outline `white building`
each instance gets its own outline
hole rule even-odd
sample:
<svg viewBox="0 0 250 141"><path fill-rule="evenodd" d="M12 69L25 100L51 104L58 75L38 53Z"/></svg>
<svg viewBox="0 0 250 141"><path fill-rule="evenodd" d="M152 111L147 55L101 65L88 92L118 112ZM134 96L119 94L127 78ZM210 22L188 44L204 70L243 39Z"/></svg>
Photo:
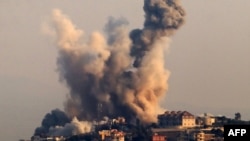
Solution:
<svg viewBox="0 0 250 141"><path fill-rule="evenodd" d="M158 122L160 126L164 127L168 127L175 126L187 128L191 127L195 127L196 126L195 121L195 116L190 113L186 111L167 111L163 114L158 116Z"/></svg>
<svg viewBox="0 0 250 141"><path fill-rule="evenodd" d="M204 126L212 126L215 122L215 117L214 116L210 114L204 113L204 115L201 115L196 118L197 122L198 125L202 126L206 125Z"/></svg>

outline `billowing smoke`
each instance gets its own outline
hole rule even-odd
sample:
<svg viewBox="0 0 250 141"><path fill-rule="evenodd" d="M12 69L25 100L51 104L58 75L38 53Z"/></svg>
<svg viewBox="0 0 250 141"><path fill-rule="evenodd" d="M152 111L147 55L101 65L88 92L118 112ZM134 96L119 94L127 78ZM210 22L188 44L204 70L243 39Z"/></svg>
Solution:
<svg viewBox="0 0 250 141"><path fill-rule="evenodd" d="M52 110L51 113L46 114L41 124L41 127L36 128L34 135L46 135L49 131L50 128L56 126L64 126L65 124L70 122L70 120L66 114L62 111L58 109L54 109L56 110Z"/></svg>
<svg viewBox="0 0 250 141"><path fill-rule="evenodd" d="M112 117L124 116L128 120L138 118L143 123L151 123L157 121L157 115L163 110L158 103L164 96L168 88L167 81L170 73L165 69L164 62L164 52L167 48L169 43L169 37L183 24L185 13L180 5L179 0L144 0L145 21L143 29L136 29L129 32L126 27L128 23L124 18L116 19L111 17L105 27L105 36L98 32L92 33L89 38L84 38L83 34L84 32L76 27L67 16L66 16L59 10L53 10L53 20L58 49L59 49L58 65L58 69L62 81L66 83L70 90L70 94L65 104L65 111L70 118L76 117L80 120L90 121L101 118L105 116Z"/></svg>
<svg viewBox="0 0 250 141"><path fill-rule="evenodd" d="M75 116L70 123L67 123L63 126L58 126L50 127L48 134L50 136L69 136L81 134L90 132L92 129L92 124L91 122L83 121L79 121Z"/></svg>
<svg viewBox="0 0 250 141"><path fill-rule="evenodd" d="M173 34L173 32L177 29L183 24L184 20L185 13L179 2L179 0L144 0L144 4L145 18L144 27L141 31L141 29L136 29L131 32L130 36L133 43L131 50L131 55L136 57L136 59L133 66L138 67L142 65L143 59L145 54L151 51L161 39L161 38L168 37Z"/></svg>

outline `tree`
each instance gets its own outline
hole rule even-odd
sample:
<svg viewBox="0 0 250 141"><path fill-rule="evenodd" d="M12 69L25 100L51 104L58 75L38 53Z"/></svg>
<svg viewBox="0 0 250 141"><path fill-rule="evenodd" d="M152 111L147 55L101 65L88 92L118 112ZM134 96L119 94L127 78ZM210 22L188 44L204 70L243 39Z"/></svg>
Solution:
<svg viewBox="0 0 250 141"><path fill-rule="evenodd" d="M235 120L241 120L241 115L238 111L236 114L235 112Z"/></svg>

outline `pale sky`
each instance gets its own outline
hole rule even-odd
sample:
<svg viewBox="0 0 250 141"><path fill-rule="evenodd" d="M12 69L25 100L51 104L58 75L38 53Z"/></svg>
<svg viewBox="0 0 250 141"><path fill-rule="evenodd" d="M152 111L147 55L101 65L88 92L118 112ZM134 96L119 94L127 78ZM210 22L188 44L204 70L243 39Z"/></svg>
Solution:
<svg viewBox="0 0 250 141"><path fill-rule="evenodd" d="M83 30L88 34L94 31L102 31L105 24L109 16L117 17L125 17L129 22L129 29L141 28L143 24L143 0L76 0L72 1L66 0L44 0L40 1L28 0L0 0L0 118L0 140L7 141L14 141L22 138L29 139L33 133L34 129L39 126L44 115L53 109L58 108L63 109L63 104L68 90L65 85L59 82L59 76L56 70L57 49L54 45L52 40L41 32L42 25L47 22L53 9L57 8L67 15L77 27ZM250 120L250 114L249 110L250 104L250 25L250 14L249 10L250 4L250 0L182 0L183 5L187 13L186 22L177 32L172 39L168 54L166 54L166 67L171 73L169 81L169 90L161 105L170 110L186 110L196 115L206 112L216 115L225 115L229 117L234 117L234 112L240 112L243 119Z"/></svg>

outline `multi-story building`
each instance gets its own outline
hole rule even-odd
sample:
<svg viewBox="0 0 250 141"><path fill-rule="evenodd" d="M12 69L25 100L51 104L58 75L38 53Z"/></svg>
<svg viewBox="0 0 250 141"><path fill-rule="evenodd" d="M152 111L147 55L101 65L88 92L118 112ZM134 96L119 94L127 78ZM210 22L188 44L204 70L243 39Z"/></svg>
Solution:
<svg viewBox="0 0 250 141"><path fill-rule="evenodd" d="M166 136L155 134L152 136L152 141L167 141L166 138Z"/></svg>
<svg viewBox="0 0 250 141"><path fill-rule="evenodd" d="M158 116L158 122L161 127L174 127L172 126L181 127L194 127L196 126L195 121L195 116L190 113L186 111L166 111L165 113Z"/></svg>
<svg viewBox="0 0 250 141"><path fill-rule="evenodd" d="M207 114L208 113L203 113L205 114L201 116L197 116L196 119L196 124L200 126L212 126L215 122L215 117Z"/></svg>
<svg viewBox="0 0 250 141"><path fill-rule="evenodd" d="M112 129L110 130L105 130L99 131L99 135L101 136L101 140L104 141L123 141L125 140L125 136L124 132L116 130L117 129Z"/></svg>
<svg viewBox="0 0 250 141"><path fill-rule="evenodd" d="M195 141L214 141L215 140L215 136L216 135L207 133L201 132L197 133L195 133Z"/></svg>

